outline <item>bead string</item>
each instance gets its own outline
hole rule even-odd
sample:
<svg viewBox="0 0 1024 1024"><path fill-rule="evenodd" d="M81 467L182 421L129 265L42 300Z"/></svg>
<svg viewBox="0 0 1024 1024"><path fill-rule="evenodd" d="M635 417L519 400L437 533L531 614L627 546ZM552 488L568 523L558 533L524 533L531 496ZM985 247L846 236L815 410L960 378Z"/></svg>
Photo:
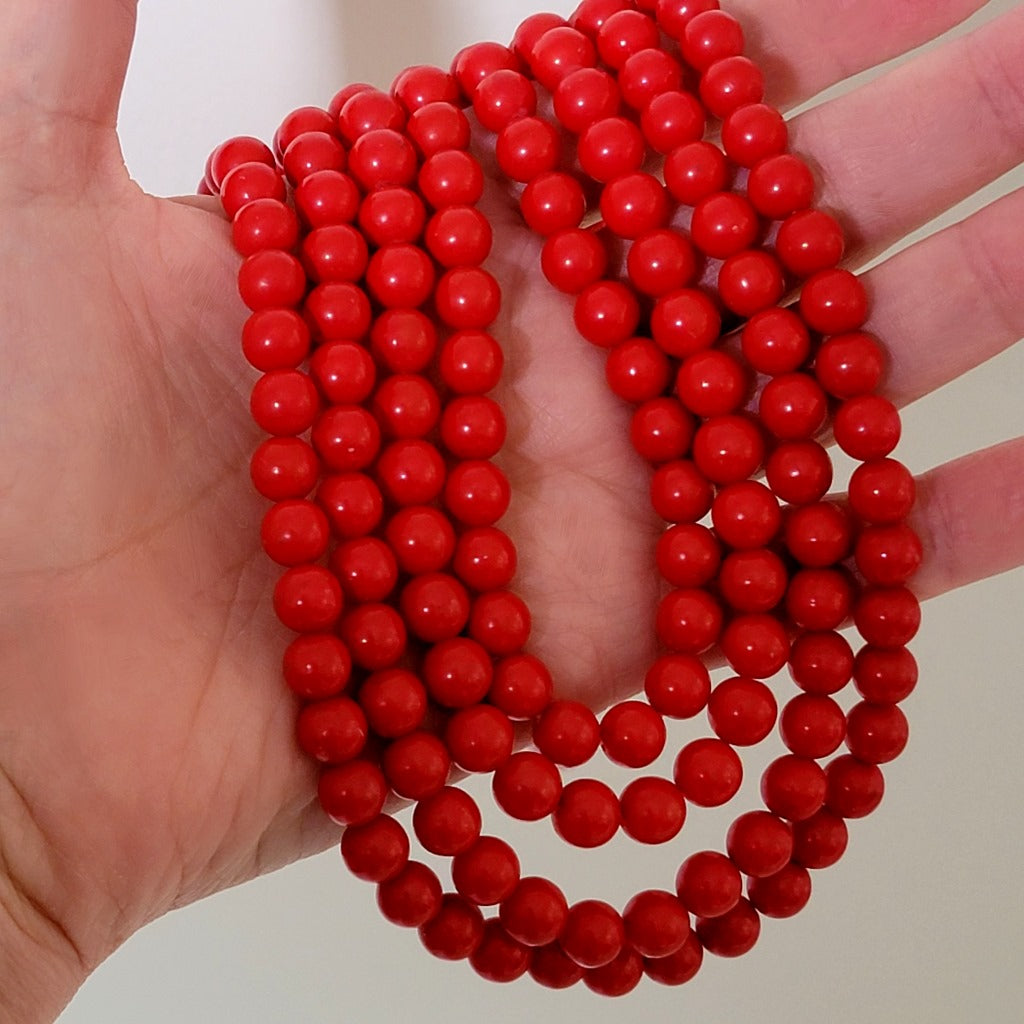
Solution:
<svg viewBox="0 0 1024 1024"><path fill-rule="evenodd" d="M344 831L340 851L353 874L376 884L380 910L443 959L466 959L482 977L507 982L526 974L555 989L582 981L600 994L624 995L643 978L679 985L697 974L704 952L737 957L757 942L761 916L791 917L808 902L811 871L835 864L847 846L847 820L871 813L884 794L880 767L904 749L908 723L898 705L915 687L918 669L906 646L919 625L919 605L907 585L921 560L921 544L905 522L915 500L912 476L891 455L900 437L899 413L877 391L884 362L879 342L862 330L869 308L859 279L841 268L843 233L833 217L812 208L815 181L805 163L789 152L785 120L765 102L762 73L744 54L743 29L712 0L585 0L569 19L539 13L521 24L510 47L486 42L461 50L448 71L423 65L401 72L389 94L360 83L286 117L270 146L237 137L213 151L200 191L220 197L240 256L239 290L251 313L242 333L243 353L258 372L250 408L266 439L251 460L254 487L273 503L262 523L263 548L284 570L273 592L276 615L297 634L284 655L284 681L302 699L297 742L320 765L319 800ZM498 168L517 188L523 221L544 239L542 269L552 287L575 296L575 326L586 341L607 350L608 387L634 408L629 440L652 468L651 505L665 523L655 563L668 588L654 622L663 653L646 674L644 694L597 715L581 703L556 699L550 672L528 651L530 611L514 591L516 546L498 526L511 494L496 458L506 438L505 416L489 394L501 380L503 350L489 331L500 311L500 287L485 269L492 229L477 207L485 185L466 108L493 138ZM578 848L601 846L621 828L639 843L668 843L683 829L687 806L725 805L743 780L738 748L758 744L777 727L787 750L761 776L763 807L735 818L722 851L697 851L681 864L673 890L642 890L620 911L595 898L571 905L552 881L522 875L514 849L482 831L474 798L448 781L452 769L492 774L495 802L514 819L552 819L559 836ZM643 770L664 751L667 718L690 719L705 710L713 734L683 746L670 779L640 775L619 794L596 778L563 782L561 768L585 764L600 748L613 763ZM451 859L452 893L411 851L405 826L383 810L391 794L416 802L411 826L424 851ZM819 436L828 424L841 451L857 461L846 504L827 497L834 469ZM781 709L765 682L787 665L799 691ZM735 674L713 686L702 656L717 648ZM863 699L846 714L833 697L853 680ZM514 752L514 722L530 723L532 746ZM851 618L865 643L856 656L840 630ZM614 273L612 254L628 244L623 275ZM797 304L779 305L799 285Z"/></svg>

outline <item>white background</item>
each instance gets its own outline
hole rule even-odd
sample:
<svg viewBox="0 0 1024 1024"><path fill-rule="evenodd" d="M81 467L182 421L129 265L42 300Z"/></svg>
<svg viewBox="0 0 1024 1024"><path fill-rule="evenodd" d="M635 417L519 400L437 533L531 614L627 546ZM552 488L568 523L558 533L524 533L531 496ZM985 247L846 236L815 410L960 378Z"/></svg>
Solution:
<svg viewBox="0 0 1024 1024"><path fill-rule="evenodd" d="M735 962L708 957L699 978L680 990L645 983L624 1001L604 1001L581 987L562 994L539 989L528 978L501 989L478 979L466 965L437 962L422 950L415 935L388 926L377 914L372 889L348 877L335 851L170 915L134 938L92 977L60 1020L62 1024L352 1022L367 1024L388 1021L509 1024L526 1020L620 1021L780 1024L1018 1022L1024 1019L1024 900L1021 895L1022 675L1024 574L1017 572L929 603L916 647L922 682L906 706L913 734L905 756L886 770L887 795L874 816L852 824L850 849L838 866L816 876L810 907L792 921L766 921L754 952ZM482 38L509 39L519 19L536 9L529 0L482 4L461 0L378 0L374 3L307 0L179 0L141 3L138 40L124 100L122 130L127 164L146 189L163 194L192 192L210 148L232 134L251 133L269 139L278 120L294 106L325 102L344 83L362 79L384 87L408 63L446 63L459 46ZM1024 354L1016 349L907 411L901 455L916 471L1024 431L1021 395ZM603 896L600 874L613 873L615 891L667 884L638 874L648 864L627 844L592 859L580 857L533 830L522 856L531 873L548 866L557 880ZM1020 169L985 196L1024 184ZM1000 0L981 12L984 20L1020 1ZM568 14L572 0L556 0L550 8Z"/></svg>

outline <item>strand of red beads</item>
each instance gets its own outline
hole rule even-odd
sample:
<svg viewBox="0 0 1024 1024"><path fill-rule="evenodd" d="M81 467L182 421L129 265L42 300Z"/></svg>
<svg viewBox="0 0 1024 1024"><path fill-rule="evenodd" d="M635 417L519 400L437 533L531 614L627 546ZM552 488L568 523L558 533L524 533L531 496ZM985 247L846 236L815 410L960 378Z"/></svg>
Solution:
<svg viewBox="0 0 1024 1024"><path fill-rule="evenodd" d="M284 654L284 680L302 700L297 741L321 767L319 794L326 813L346 827L340 851L353 874L376 884L383 915L418 932L433 955L468 960L482 977L508 982L529 972L540 984L624 995L643 978L680 985L698 972L704 952L737 957L757 942L761 916L791 917L809 900L811 871L835 864L847 846L847 819L868 815L883 797L882 765L904 750L908 723L898 705L916 686L917 667L906 647L919 625L919 607L907 584L921 561L921 545L906 522L915 498L912 475L891 456L901 433L897 410L876 393L884 366L880 343L862 330L869 308L859 279L839 266L845 248L839 223L813 206L814 180L805 162L789 153L785 119L764 102L764 77L745 55L742 27L713 0L584 0L569 19L540 13L522 23L510 47L486 42L461 50L449 69L410 67L386 93L362 83L285 118L271 148L253 138L232 139L213 152L200 190L220 197L242 258L238 287L249 310L242 350L258 372L250 407L267 438L251 460L255 488L274 503L263 520L262 546L284 570L273 595L278 618L298 635ZM509 483L494 461L506 438L503 412L488 395L501 379L503 350L489 331L500 311L500 287L485 269L492 229L477 207L485 185L466 108L493 139L498 168L518 189L523 221L544 238L542 269L554 288L575 295L575 324L585 341L607 350L607 384L634 409L629 439L652 468L651 505L666 524L655 563L668 588L654 620L663 653L646 674L643 699L623 701L599 717L579 702L555 699L551 673L528 651L530 611L512 591L517 551L498 524L510 501ZM737 816L720 851L696 851L681 864L673 889L643 889L620 911L596 898L570 904L551 880L522 876L515 850L487 834L474 798L448 782L452 768L493 775L494 800L513 819L551 819L559 836L578 848L601 846L621 829L641 844L668 843L682 830L687 806L720 807L737 793L744 773L739 753L777 731L788 751L762 773L763 807ZM615 764L648 769L666 746L665 718L690 719L704 711L712 732L679 750L672 779L642 773L618 794L597 778L563 782L561 768L583 765L600 749ZM409 833L384 807L391 794L415 802L412 831L426 853L451 859L452 892L412 853ZM820 437L830 424L838 447L857 462L845 502L828 497L834 468ZM781 708L766 681L787 667L798 691ZM713 685L702 656L718 650L735 674ZM514 751L514 722L530 722L532 745ZM835 697L853 681L862 699L845 712ZM851 619L865 642L857 654L840 631Z"/></svg>

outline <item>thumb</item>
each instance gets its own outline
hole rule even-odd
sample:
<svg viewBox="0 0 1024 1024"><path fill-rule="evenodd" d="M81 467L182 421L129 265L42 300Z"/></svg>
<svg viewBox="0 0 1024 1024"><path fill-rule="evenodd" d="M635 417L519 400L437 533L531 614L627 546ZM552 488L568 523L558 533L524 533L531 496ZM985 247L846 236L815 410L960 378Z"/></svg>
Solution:
<svg viewBox="0 0 1024 1024"><path fill-rule="evenodd" d="M0 120L31 137L57 141L68 135L112 135L135 29L137 0L4 0L0 5ZM56 159L67 158L68 153L52 153ZM33 160L50 155L36 151ZM37 137L37 128L46 134Z"/></svg>

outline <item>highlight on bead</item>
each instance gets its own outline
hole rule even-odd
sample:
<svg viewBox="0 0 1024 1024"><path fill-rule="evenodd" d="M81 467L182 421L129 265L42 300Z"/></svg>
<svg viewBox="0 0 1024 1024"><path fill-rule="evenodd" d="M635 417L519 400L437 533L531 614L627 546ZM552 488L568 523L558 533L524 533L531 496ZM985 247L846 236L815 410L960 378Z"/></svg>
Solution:
<svg viewBox="0 0 1024 1024"><path fill-rule="evenodd" d="M584 0L569 18L541 13L525 20L508 46L491 41L463 48L448 69L421 65L400 72L389 91L358 83L286 116L270 145L245 136L213 151L200 189L220 198L240 258L239 293L249 309L241 349L254 370L251 415L266 436L250 461L254 489L267 500L260 540L281 573L272 595L277 617L295 635L282 654L282 680L301 702L296 743L318 765L321 806L344 830L340 853L351 872L375 885L380 911L443 960L465 960L483 978L624 995L642 981L681 986L698 973L705 954L735 958L758 942L764 918L787 919L809 902L812 874L839 861L849 841L847 821L870 814L884 798L883 766L902 753L909 735L902 703L917 686L917 666L907 647L921 620L911 583L923 552L907 520L915 500L913 476L893 455L900 438L899 412L879 393L885 344L865 330L870 296L842 262L844 243L839 221L813 206L816 184L771 100L772 86L748 55L742 26L713 0ZM494 397L505 363L500 284L486 268L496 234L479 205L486 181L473 123L520 208L523 225L544 240L540 268L551 287L572 297L579 342L605 351L608 388L632 410L627 442L651 470L650 508L665 524L651 564L666 586L651 623L661 650L631 698L601 712L559 696L559 682L530 648L531 609L516 589L516 542L501 527L513 488L502 467L506 415ZM488 774L499 811L526 823L549 820L560 841L580 851L620 839L682 850L675 878L645 881L622 908L593 895L571 903L557 881L535 876L501 835L484 834L481 810L452 773ZM687 814L728 805L743 785L746 751L776 734L785 748L760 774L761 805L739 811L716 849L685 852ZM830 496L835 469L824 443L829 428L840 451L856 462L845 502ZM621 789L574 771L597 757L636 774ZM673 722L707 723L673 750ZM394 796L415 803L409 820L386 809ZM445 880L415 853L451 860ZM672 771L655 769L668 743ZM713 678L705 658L726 662Z"/></svg>

